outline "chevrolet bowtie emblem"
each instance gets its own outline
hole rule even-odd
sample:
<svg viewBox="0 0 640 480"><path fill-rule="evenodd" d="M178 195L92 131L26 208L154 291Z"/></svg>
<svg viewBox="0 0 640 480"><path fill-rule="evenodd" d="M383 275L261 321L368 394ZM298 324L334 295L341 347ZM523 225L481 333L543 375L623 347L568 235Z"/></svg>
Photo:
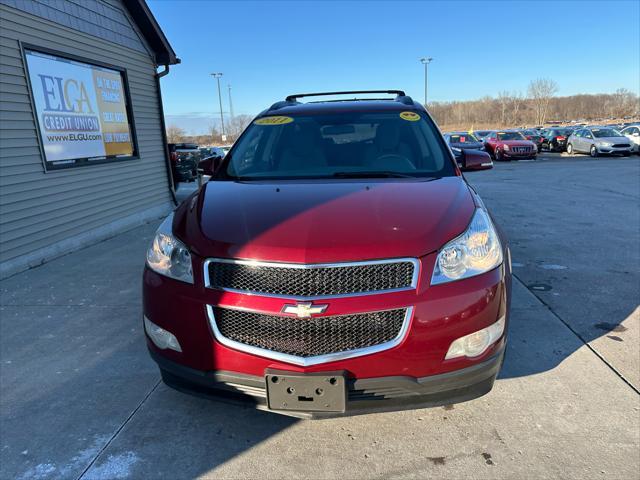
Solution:
<svg viewBox="0 0 640 480"><path fill-rule="evenodd" d="M313 315L324 313L328 307L328 304L315 305L311 302L299 302L295 304L285 304L282 310L283 313L295 315L299 318L309 318Z"/></svg>

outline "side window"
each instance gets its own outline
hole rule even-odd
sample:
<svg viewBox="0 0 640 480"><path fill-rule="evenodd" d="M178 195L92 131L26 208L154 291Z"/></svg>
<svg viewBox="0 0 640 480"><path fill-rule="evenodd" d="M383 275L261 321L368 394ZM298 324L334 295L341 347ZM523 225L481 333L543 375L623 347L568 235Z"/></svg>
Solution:
<svg viewBox="0 0 640 480"><path fill-rule="evenodd" d="M247 141L243 142L242 146L234 153L235 162L233 164L237 170L234 174L240 174L250 172L262 171L266 169L268 165L268 159L262 158L256 158L256 152L260 143L265 141L265 132L268 130L264 128L255 128L255 126L249 134ZM261 150L264 154L264 149Z"/></svg>
<svg viewBox="0 0 640 480"><path fill-rule="evenodd" d="M578 130L575 132L575 136L578 137L582 137L583 135L583 130Z"/></svg>
<svg viewBox="0 0 640 480"><path fill-rule="evenodd" d="M586 130L585 130L583 135L585 138L592 139L593 137L590 131Z"/></svg>

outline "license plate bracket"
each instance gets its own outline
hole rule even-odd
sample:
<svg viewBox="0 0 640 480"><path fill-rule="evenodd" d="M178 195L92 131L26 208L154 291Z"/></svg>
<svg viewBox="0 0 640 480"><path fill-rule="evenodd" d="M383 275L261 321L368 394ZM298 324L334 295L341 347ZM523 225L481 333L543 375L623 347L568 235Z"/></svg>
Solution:
<svg viewBox="0 0 640 480"><path fill-rule="evenodd" d="M304 374L292 374L288 372L268 370L265 376L268 405L271 410L287 410L317 412L344 412L346 408L347 391L345 374L341 371Z"/></svg>

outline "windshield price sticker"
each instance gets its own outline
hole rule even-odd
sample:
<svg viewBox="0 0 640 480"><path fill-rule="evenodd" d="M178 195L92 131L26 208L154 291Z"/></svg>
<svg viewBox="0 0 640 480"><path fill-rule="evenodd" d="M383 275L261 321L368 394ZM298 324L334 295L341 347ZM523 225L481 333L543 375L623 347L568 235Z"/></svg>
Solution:
<svg viewBox="0 0 640 480"><path fill-rule="evenodd" d="M258 125L282 125L294 122L293 118L285 116L271 116L269 117L264 117L256 120L254 123Z"/></svg>
<svg viewBox="0 0 640 480"><path fill-rule="evenodd" d="M420 120L420 115L414 112L406 111L400 113L400 117L405 120L414 122Z"/></svg>

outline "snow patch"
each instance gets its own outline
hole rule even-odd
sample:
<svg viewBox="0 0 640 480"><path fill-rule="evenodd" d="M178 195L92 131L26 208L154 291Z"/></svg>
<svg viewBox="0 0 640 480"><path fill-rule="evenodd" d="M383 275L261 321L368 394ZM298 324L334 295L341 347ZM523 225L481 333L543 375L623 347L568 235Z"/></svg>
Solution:
<svg viewBox="0 0 640 480"><path fill-rule="evenodd" d="M48 463L39 464L31 468L26 471L18 478L21 480L43 480L49 477L56 469L55 465Z"/></svg>
<svg viewBox="0 0 640 480"><path fill-rule="evenodd" d="M554 264L544 264L540 267L546 270L562 270L567 269L567 267L562 265Z"/></svg>
<svg viewBox="0 0 640 480"><path fill-rule="evenodd" d="M124 453L116 455L109 455L104 463L89 470L83 478L87 480L101 480L124 479L130 476L131 469L135 463L139 460L136 454L132 450Z"/></svg>

